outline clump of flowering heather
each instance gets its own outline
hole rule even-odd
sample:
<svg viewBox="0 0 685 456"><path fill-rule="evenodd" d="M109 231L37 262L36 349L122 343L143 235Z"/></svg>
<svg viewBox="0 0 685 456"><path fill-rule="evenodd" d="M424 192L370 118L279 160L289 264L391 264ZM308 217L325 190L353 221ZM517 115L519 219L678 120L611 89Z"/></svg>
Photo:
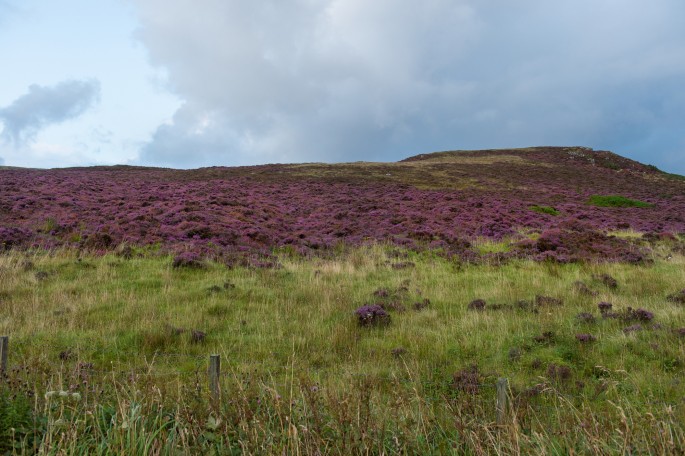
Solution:
<svg viewBox="0 0 685 456"><path fill-rule="evenodd" d="M680 304L685 304L685 289L682 290L669 295L668 295L666 299L670 302L672 302Z"/></svg>
<svg viewBox="0 0 685 456"><path fill-rule="evenodd" d="M111 235L107 233L94 233L89 235L84 239L83 243L83 247L87 249L102 250L110 248L114 243L114 241Z"/></svg>
<svg viewBox="0 0 685 456"><path fill-rule="evenodd" d="M580 333L575 335L576 340L582 343L587 343L596 341L596 337L590 334L584 333Z"/></svg>
<svg viewBox="0 0 685 456"><path fill-rule="evenodd" d="M675 330L674 329L675 334L681 337L685 337L685 327L682 327Z"/></svg>
<svg viewBox="0 0 685 456"><path fill-rule="evenodd" d="M419 311L429 307L430 305L430 301L428 298L424 298L422 301L416 302L413 305L414 310Z"/></svg>
<svg viewBox="0 0 685 456"><path fill-rule="evenodd" d="M535 302L538 307L553 306L559 306L563 305L563 300L558 298L540 295L536 295Z"/></svg>
<svg viewBox="0 0 685 456"><path fill-rule="evenodd" d="M562 365L552 363L548 365L547 372L547 376L552 380L561 383L565 383L571 378L572 374L570 367Z"/></svg>
<svg viewBox="0 0 685 456"><path fill-rule="evenodd" d="M603 316L611 312L613 306L612 303L606 302L603 301L598 304L598 308L600 312Z"/></svg>
<svg viewBox="0 0 685 456"><path fill-rule="evenodd" d="M532 302L527 300L519 300L515 303L515 307L520 310L528 311L537 312L537 310Z"/></svg>
<svg viewBox="0 0 685 456"><path fill-rule="evenodd" d="M636 321L643 322L647 322L651 321L655 317L653 313L645 309L640 308L636 309L631 309L633 308L629 307L622 313L622 319L626 322L632 322Z"/></svg>
<svg viewBox="0 0 685 456"><path fill-rule="evenodd" d="M467 368L458 371L454 373L451 385L455 390L469 394L479 394L481 383L481 375L476 365L472 365Z"/></svg>
<svg viewBox="0 0 685 456"><path fill-rule="evenodd" d="M548 332L544 332L540 335L534 337L534 341L538 343L545 344L550 344L554 342L556 337L554 332L550 331L546 331Z"/></svg>
<svg viewBox="0 0 685 456"><path fill-rule="evenodd" d="M486 305L486 301L481 299L475 299L468 304L468 309L470 310L474 310L481 311L485 309Z"/></svg>
<svg viewBox="0 0 685 456"><path fill-rule="evenodd" d="M360 326L387 326L390 322L390 315L379 305L373 304L371 305L365 305L358 308L355 312Z"/></svg>
<svg viewBox="0 0 685 456"><path fill-rule="evenodd" d="M569 219L561 222L555 227L543 230L538 239L534 241L530 240L525 240L517 244L517 249L522 253L532 257L539 261L548 261L564 263L583 261L600 258L606 261L617 261L638 264L646 261L644 252L627 240L606 235L590 223L580 221L576 219Z"/></svg>
<svg viewBox="0 0 685 456"><path fill-rule="evenodd" d="M595 323L596 319L595 320L595 316L590 313L586 312L581 312L583 313L579 313L576 317L577 320L583 323L591 323L589 324Z"/></svg>
<svg viewBox="0 0 685 456"><path fill-rule="evenodd" d="M205 263L200 255L194 252L184 252L175 256L172 263L172 268L191 268L200 269L205 267Z"/></svg>
<svg viewBox="0 0 685 456"><path fill-rule="evenodd" d="M588 296L596 296L598 293L587 286L584 282L580 281L576 281L573 285L573 288L578 294Z"/></svg>
<svg viewBox="0 0 685 456"><path fill-rule="evenodd" d="M624 328L623 331L626 335L627 334L638 331L642 331L643 329L642 325L638 324L637 324Z"/></svg>
<svg viewBox="0 0 685 456"><path fill-rule="evenodd" d="M492 310L496 311L501 310L510 310L514 307L510 304L500 303L494 303L496 304L492 304L488 305L488 310Z"/></svg>
<svg viewBox="0 0 685 456"><path fill-rule="evenodd" d="M605 273L603 274L593 275L593 278L608 287L608 288L615 289L618 287L618 283L616 279L610 275Z"/></svg>
<svg viewBox="0 0 685 456"><path fill-rule="evenodd" d="M25 245L32 238L32 233L27 229L0 226L0 251L7 250Z"/></svg>

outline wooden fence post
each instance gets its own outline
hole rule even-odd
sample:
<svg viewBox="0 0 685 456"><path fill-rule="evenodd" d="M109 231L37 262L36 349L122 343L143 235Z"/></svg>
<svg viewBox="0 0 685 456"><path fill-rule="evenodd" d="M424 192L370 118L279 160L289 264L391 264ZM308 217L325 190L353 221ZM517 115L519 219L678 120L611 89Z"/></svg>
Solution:
<svg viewBox="0 0 685 456"><path fill-rule="evenodd" d="M7 371L8 349L8 344L9 336L0 336L0 375L4 375Z"/></svg>
<svg viewBox="0 0 685 456"><path fill-rule="evenodd" d="M218 408L220 395L220 388L219 384L220 372L220 355L214 354L210 355L209 370L209 387L210 391L211 403L212 407Z"/></svg>
<svg viewBox="0 0 685 456"><path fill-rule="evenodd" d="M508 405L508 380L505 378L499 378L496 385L497 396L496 397L496 403L497 425L501 426L505 424Z"/></svg>

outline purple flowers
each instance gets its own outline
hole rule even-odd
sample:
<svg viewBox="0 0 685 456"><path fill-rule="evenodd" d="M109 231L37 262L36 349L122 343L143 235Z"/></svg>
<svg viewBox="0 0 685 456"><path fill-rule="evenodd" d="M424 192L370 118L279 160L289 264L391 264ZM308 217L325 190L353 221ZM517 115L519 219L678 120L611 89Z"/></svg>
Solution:
<svg viewBox="0 0 685 456"><path fill-rule="evenodd" d="M595 323L595 317L591 313L585 312L581 312L583 313L579 313L576 317L577 320L584 323Z"/></svg>
<svg viewBox="0 0 685 456"><path fill-rule="evenodd" d="M643 329L642 325L638 324L634 324L636 325L632 325L623 329L624 334L628 334L633 332L642 331Z"/></svg>
<svg viewBox="0 0 685 456"><path fill-rule="evenodd" d="M255 253L264 248L289 247L300 254L330 249L342 242L356 246L374 240L412 249L434 249L469 261L490 255L478 253L470 241L479 236L498 241L511 236L518 241L511 252L489 256L498 261L512 257L525 257L562 262L593 260L640 262L646 258L640 247L630 241L604 234L614 229L632 229L665 237L672 233L685 232L685 209L684 184L677 180L649 178L656 171L605 152L583 151L592 161L570 158L577 148L536 148L523 153L515 151L461 153L465 157L490 157L505 154L518 156L521 160L491 163L486 166L440 164L448 178L433 175L427 165L425 182L419 179L422 162L435 156L412 159L413 166L396 165L391 182L372 169L336 165L336 178L331 178L325 165L272 165L244 168L211 168L185 171L164 169L118 168L90 168L66 170L7 169L0 172L0 249L30 246L84 246L95 249L114 249L121 243L136 246L159 244L168 251L195 250L206 256L218 255L228 250ZM590 195L609 195L618 192L626 198L652 203L660 210L587 206ZM529 210L531 206L554 208L561 213L557 217ZM626 173L596 165L607 156ZM518 234L522 228L541 236L533 241ZM411 268L410 261L392 263L396 269ZM521 186L523 172L525 166L525 186ZM554 166L528 166L532 163ZM431 189L418 188L430 183Z"/></svg>
<svg viewBox="0 0 685 456"><path fill-rule="evenodd" d="M612 309L613 305L611 303L607 302L600 302L598 305L599 310L602 315L609 313Z"/></svg>
<svg viewBox="0 0 685 456"><path fill-rule="evenodd" d="M582 343L587 343L596 341L596 337L590 334L585 333L581 333L575 335L576 340Z"/></svg>
<svg viewBox="0 0 685 456"><path fill-rule="evenodd" d="M355 312L360 326L387 326L390 322L390 315L379 305L374 304L372 305L365 305L358 308Z"/></svg>

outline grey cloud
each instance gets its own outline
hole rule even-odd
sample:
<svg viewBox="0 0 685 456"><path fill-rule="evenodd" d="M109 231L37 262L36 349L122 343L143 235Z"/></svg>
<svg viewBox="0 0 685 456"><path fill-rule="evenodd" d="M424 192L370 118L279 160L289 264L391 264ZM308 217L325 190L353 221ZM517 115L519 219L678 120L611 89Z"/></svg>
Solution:
<svg viewBox="0 0 685 456"><path fill-rule="evenodd" d="M137 35L148 49L151 62L168 70L170 89L186 101L170 123L161 126L141 152L140 162L187 167L215 164L241 164L271 162L364 160L394 160L410 154L436 150L544 145L582 145L608 149L685 173L683 134L685 79L685 33L679 18L685 17L685 3L679 0L655 0L646 7L642 1L584 0L565 2L482 0L432 0L420 3L408 0L325 0L314 2L304 0L249 2L238 0L209 0L200 7L192 1L136 0L142 25Z"/></svg>
<svg viewBox="0 0 685 456"><path fill-rule="evenodd" d="M81 115L98 102L100 94L100 83L96 80L68 80L49 87L34 84L29 87L29 92L21 96L9 105L0 109L0 121L4 124L2 134L6 140L12 141L16 144L21 144L33 139L40 130L52 124L57 124Z"/></svg>

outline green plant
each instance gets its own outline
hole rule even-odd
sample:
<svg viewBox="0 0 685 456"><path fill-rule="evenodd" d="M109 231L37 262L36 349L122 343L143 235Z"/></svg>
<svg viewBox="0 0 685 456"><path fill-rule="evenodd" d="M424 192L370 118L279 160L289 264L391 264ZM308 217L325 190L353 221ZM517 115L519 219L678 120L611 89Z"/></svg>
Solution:
<svg viewBox="0 0 685 456"><path fill-rule="evenodd" d="M555 207L547 206L534 205L529 207L529 209L536 212L554 216L556 216L560 214L560 213L557 209L553 208Z"/></svg>
<svg viewBox="0 0 685 456"><path fill-rule="evenodd" d="M588 204L600 207L638 207L642 208L653 207L653 204L637 200L630 199L626 197L618 195L593 195L588 199Z"/></svg>
<svg viewBox="0 0 685 456"><path fill-rule="evenodd" d="M35 448L35 442L40 440L42 433L44 432L43 421L40 417L34 416L33 404L23 393L19 392L13 393L3 387L0 391L0 453L7 454L27 448Z"/></svg>

